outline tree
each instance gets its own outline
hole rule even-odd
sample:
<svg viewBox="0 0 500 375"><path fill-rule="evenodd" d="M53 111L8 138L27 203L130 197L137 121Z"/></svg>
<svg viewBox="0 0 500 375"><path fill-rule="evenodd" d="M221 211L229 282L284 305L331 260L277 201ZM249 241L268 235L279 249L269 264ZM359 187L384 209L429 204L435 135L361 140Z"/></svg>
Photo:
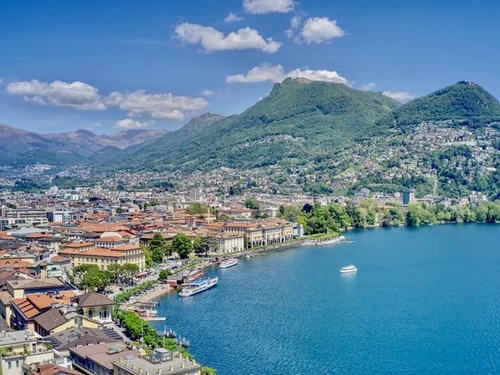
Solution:
<svg viewBox="0 0 500 375"><path fill-rule="evenodd" d="M112 274L106 271L99 270L97 266L89 268L89 269L83 276L79 284L80 288L84 289L87 291L103 290L111 284L112 278Z"/></svg>
<svg viewBox="0 0 500 375"><path fill-rule="evenodd" d="M205 255L209 252L213 250L217 247L217 243L215 238L213 237L197 237L193 242L193 249L195 253L199 255L201 254L205 254Z"/></svg>
<svg viewBox="0 0 500 375"><path fill-rule="evenodd" d="M121 266L123 277L127 280L128 284L132 284L132 281L134 277L138 274L140 270L139 268L140 267L135 264L125 263L125 264Z"/></svg>
<svg viewBox="0 0 500 375"><path fill-rule="evenodd" d="M188 205L186 209L186 213L190 215L205 215L209 212L209 208L206 204L198 203L200 202L196 202Z"/></svg>
<svg viewBox="0 0 500 375"><path fill-rule="evenodd" d="M168 270L167 269L160 271L159 276L159 280L167 280L168 276L172 275L170 274L172 273Z"/></svg>
<svg viewBox="0 0 500 375"><path fill-rule="evenodd" d="M113 280L114 282L118 282L123 270L122 271L122 266L118 264L111 264L107 266L107 271L109 271L113 276Z"/></svg>
<svg viewBox="0 0 500 375"><path fill-rule="evenodd" d="M148 248L151 254L151 258L152 262L157 263L162 263L163 259L167 252L167 243L161 233L155 233L152 239L150 240Z"/></svg>
<svg viewBox="0 0 500 375"><path fill-rule="evenodd" d="M246 199L244 203L245 207L251 209L259 209L259 203L256 199L252 198L248 198L250 199Z"/></svg>
<svg viewBox="0 0 500 375"><path fill-rule="evenodd" d="M173 237L172 244L172 251L176 252L179 256L182 259L186 259L188 257L192 250L192 243L190 239L183 233L178 233Z"/></svg>
<svg viewBox="0 0 500 375"><path fill-rule="evenodd" d="M92 270L99 270L98 266L93 264L83 264L73 268L72 272L74 277L77 284L82 280L84 275L88 272Z"/></svg>

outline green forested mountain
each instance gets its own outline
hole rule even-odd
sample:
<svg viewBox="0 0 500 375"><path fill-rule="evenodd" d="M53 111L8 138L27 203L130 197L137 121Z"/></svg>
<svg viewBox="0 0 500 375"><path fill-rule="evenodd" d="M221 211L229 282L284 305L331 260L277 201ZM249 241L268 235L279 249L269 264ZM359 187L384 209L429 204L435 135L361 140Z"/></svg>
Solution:
<svg viewBox="0 0 500 375"><path fill-rule="evenodd" d="M133 170L172 170L180 168L186 171L206 170L224 166L235 168L249 168L266 166L278 163L285 164L300 164L329 153L332 149L340 147L357 140L380 134L385 128L375 125L377 121L388 115L392 110L400 106L398 102L381 94L356 90L342 84L311 81L300 79L287 79L280 84L276 84L269 95L241 114L229 117L193 132L176 131L130 154L120 163L120 167Z"/></svg>
<svg viewBox="0 0 500 375"><path fill-rule="evenodd" d="M428 121L463 120L473 126L477 126L496 121L500 121L500 102L480 86L474 83L462 81L455 84L439 90L427 95L409 102L392 112L388 119L395 125L400 126L418 124L424 121Z"/></svg>

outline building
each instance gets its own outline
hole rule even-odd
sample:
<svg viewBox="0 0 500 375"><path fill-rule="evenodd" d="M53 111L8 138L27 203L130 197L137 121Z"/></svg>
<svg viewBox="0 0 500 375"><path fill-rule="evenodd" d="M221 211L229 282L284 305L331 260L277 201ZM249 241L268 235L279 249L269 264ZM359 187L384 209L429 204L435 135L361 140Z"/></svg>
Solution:
<svg viewBox="0 0 500 375"><path fill-rule="evenodd" d="M113 374L118 375L118 372L114 373L114 369L113 362L118 361L122 358L135 358L139 356L139 351L135 349L129 349L124 344L118 343L98 343L98 344L75 347L69 348L70 359L73 363L74 368L84 374L113 375ZM157 375L157 372L156 372L150 375ZM146 375L145 371L142 375ZM119 374L124 375L124 373Z"/></svg>
<svg viewBox="0 0 500 375"><path fill-rule="evenodd" d="M41 224L48 224L47 214L45 210L37 209L21 209L7 209L5 212L5 217L10 225L29 225L33 226Z"/></svg>
<svg viewBox="0 0 500 375"><path fill-rule="evenodd" d="M77 303L79 307L82 311L82 315L90 319L98 321L101 324L107 324L112 322L111 314L113 305L116 304L111 300L105 296L98 293L91 292L80 295L71 300L73 303Z"/></svg>
<svg viewBox="0 0 500 375"><path fill-rule="evenodd" d="M179 352L171 352L161 348L157 348L151 355L144 357L138 357L132 358L128 356L120 356L119 360L112 362L114 371L114 374L133 375L152 375L161 374L184 375L201 375L201 366L194 360L183 358Z"/></svg>
<svg viewBox="0 0 500 375"><path fill-rule="evenodd" d="M47 214L48 221L52 223L69 223L71 220L71 213L68 211L48 211Z"/></svg>
<svg viewBox="0 0 500 375"><path fill-rule="evenodd" d="M234 252L243 251L245 247L244 235L220 234L216 236L217 246L217 253L229 253Z"/></svg>
<svg viewBox="0 0 500 375"><path fill-rule="evenodd" d="M200 202L201 200L201 189L199 188L191 188L189 194L189 198L191 202Z"/></svg>
<svg viewBox="0 0 500 375"><path fill-rule="evenodd" d="M415 201L415 191L414 189L406 188L403 191L402 197L402 201L403 205L407 205Z"/></svg>
<svg viewBox="0 0 500 375"><path fill-rule="evenodd" d="M38 365L36 369L30 373L32 374L30 375L81 375L81 373L77 372L77 371L60 366L52 364L46 364L42 365Z"/></svg>
<svg viewBox="0 0 500 375"><path fill-rule="evenodd" d="M128 263L137 265L140 271L145 270L145 255L138 245L125 244L112 249L95 247L91 244L87 243L76 243L67 245L59 254L70 259L72 267L75 267L84 264L95 264L102 270L106 270L109 264L117 264L122 265Z"/></svg>
<svg viewBox="0 0 500 375"><path fill-rule="evenodd" d="M256 222L244 223L232 222L234 223L225 223L222 227L222 234L238 235L242 235L246 237L247 247L252 248L258 246L265 246L288 241L294 239L294 225L288 221L277 219L271 219L269 220Z"/></svg>
<svg viewBox="0 0 500 375"><path fill-rule="evenodd" d="M18 375L22 374L28 370L32 370L36 369L37 365L54 361L54 353L46 346L40 342L41 337L38 334L24 330L13 332L0 331L0 350L4 353L0 358L0 369L2 375Z"/></svg>

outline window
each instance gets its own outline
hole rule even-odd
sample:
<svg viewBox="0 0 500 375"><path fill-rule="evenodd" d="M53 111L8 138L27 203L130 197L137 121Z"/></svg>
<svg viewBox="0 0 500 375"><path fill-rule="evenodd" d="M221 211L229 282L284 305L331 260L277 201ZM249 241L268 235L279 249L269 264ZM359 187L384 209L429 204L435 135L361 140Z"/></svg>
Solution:
<svg viewBox="0 0 500 375"><path fill-rule="evenodd" d="M16 360L16 368L19 368L20 364L19 360Z"/></svg>

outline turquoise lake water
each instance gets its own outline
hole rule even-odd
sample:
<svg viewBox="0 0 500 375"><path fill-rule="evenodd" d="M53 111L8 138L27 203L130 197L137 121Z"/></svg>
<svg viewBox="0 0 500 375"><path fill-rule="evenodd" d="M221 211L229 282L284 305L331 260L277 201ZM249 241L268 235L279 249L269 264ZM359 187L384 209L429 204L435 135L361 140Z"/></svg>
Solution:
<svg viewBox="0 0 500 375"><path fill-rule="evenodd" d="M164 298L159 305L160 314L167 317L167 326L191 341L191 351L200 362L217 369L219 375L260 374L500 374L500 225L438 225L414 229L410 228L374 229L346 232L346 238L356 243L319 247L302 247L278 251L258 258L241 260L235 268L210 270L209 274L219 276L219 285L214 289L189 298L181 298L175 295ZM359 271L354 275L340 275L339 268L349 264L355 264ZM152 323L159 330L163 330L164 323Z"/></svg>

